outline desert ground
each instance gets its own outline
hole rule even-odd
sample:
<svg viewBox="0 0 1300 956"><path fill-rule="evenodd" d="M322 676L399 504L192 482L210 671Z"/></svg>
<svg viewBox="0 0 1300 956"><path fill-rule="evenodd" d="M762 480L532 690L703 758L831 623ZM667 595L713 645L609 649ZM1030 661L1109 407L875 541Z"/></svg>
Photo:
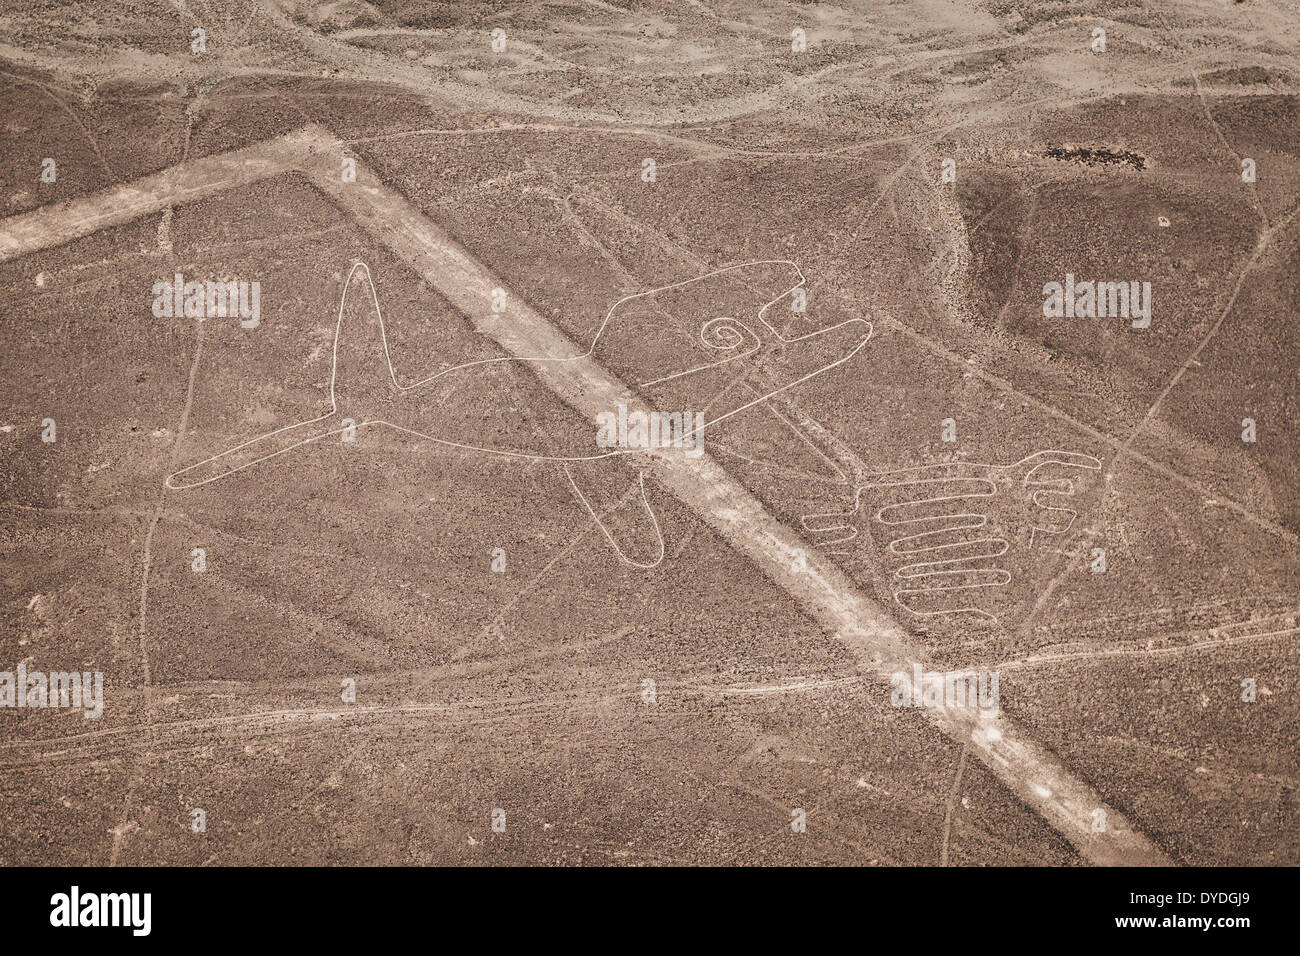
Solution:
<svg viewBox="0 0 1300 956"><path fill-rule="evenodd" d="M1300 4L1290 0L759 2L297 3L286 0L136 0L123 4L8 0L0 25L0 671L102 673L102 714L13 691L0 710L0 861L5 864L1196 865L1300 864ZM622 413L700 415L697 448L601 444L597 422ZM996 707L898 706L897 688L950 672L995 676ZM1128 283L1133 315L1049 314L1047 286L1075 281ZM256 314L182 303L189 282L257 284Z"/></svg>

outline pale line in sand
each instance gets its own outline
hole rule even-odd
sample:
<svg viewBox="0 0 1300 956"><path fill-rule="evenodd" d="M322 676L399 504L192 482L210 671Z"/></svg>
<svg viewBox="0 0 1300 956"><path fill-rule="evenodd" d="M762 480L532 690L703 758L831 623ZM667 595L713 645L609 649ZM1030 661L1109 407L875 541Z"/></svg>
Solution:
<svg viewBox="0 0 1300 956"><path fill-rule="evenodd" d="M1115 647L1039 655L999 663L992 669L996 671L1021 669L1065 661L1101 661L1125 657L1138 657L1147 658L1188 653L1215 648L1236 646L1300 633L1300 628L1293 627L1272 631L1239 635L1221 636L1186 644L1177 644L1159 647Z"/></svg>

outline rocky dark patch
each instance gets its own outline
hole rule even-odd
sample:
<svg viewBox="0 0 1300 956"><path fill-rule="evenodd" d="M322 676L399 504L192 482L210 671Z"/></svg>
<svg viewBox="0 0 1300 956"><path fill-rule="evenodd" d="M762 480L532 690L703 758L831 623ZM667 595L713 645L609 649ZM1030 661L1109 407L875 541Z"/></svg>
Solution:
<svg viewBox="0 0 1300 956"><path fill-rule="evenodd" d="M1147 159L1136 152L1124 150L1113 150L1103 147L1061 146L1049 145L1044 153L1045 156L1059 160L1075 162L1090 166L1104 165L1111 166L1128 166L1138 171L1146 168Z"/></svg>

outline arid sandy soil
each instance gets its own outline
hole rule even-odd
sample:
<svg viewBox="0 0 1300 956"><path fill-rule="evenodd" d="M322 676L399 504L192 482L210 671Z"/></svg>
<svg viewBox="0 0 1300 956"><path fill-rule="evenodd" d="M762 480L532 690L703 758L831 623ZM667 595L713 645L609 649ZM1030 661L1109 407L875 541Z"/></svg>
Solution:
<svg viewBox="0 0 1300 956"><path fill-rule="evenodd" d="M1300 5L1291 0L1030 3L924 0L877 3L296 3L277 0L13 3L0 11L0 673L0 861L9 864L1300 864L1300 579ZM600 445L597 424L629 412L700 414L702 451ZM952 671L993 679L993 706L898 706L898 689ZM31 696L21 672L102 674L102 715ZM1124 315L1051 314L1049 285L1125 282ZM188 281L237 284L245 312L172 315Z"/></svg>

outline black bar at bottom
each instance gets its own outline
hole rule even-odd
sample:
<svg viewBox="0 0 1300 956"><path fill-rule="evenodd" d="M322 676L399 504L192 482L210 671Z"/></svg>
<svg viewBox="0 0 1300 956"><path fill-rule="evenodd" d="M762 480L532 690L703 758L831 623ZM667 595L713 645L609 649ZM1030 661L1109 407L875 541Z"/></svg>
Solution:
<svg viewBox="0 0 1300 956"><path fill-rule="evenodd" d="M1278 938L1296 923L1286 888L1296 871L1276 868L1172 869L863 869L589 870L471 869L284 868L126 869L0 868L9 942L42 936L114 937L127 945L155 941L216 943L284 937L296 943L399 939L426 929L462 929L486 942L517 933L611 941L659 938L678 947L685 925L701 927L696 945L714 938L732 948L738 938L776 934L841 934L861 942L885 933L963 947L1022 932L1043 943L1106 940L1234 945Z"/></svg>

